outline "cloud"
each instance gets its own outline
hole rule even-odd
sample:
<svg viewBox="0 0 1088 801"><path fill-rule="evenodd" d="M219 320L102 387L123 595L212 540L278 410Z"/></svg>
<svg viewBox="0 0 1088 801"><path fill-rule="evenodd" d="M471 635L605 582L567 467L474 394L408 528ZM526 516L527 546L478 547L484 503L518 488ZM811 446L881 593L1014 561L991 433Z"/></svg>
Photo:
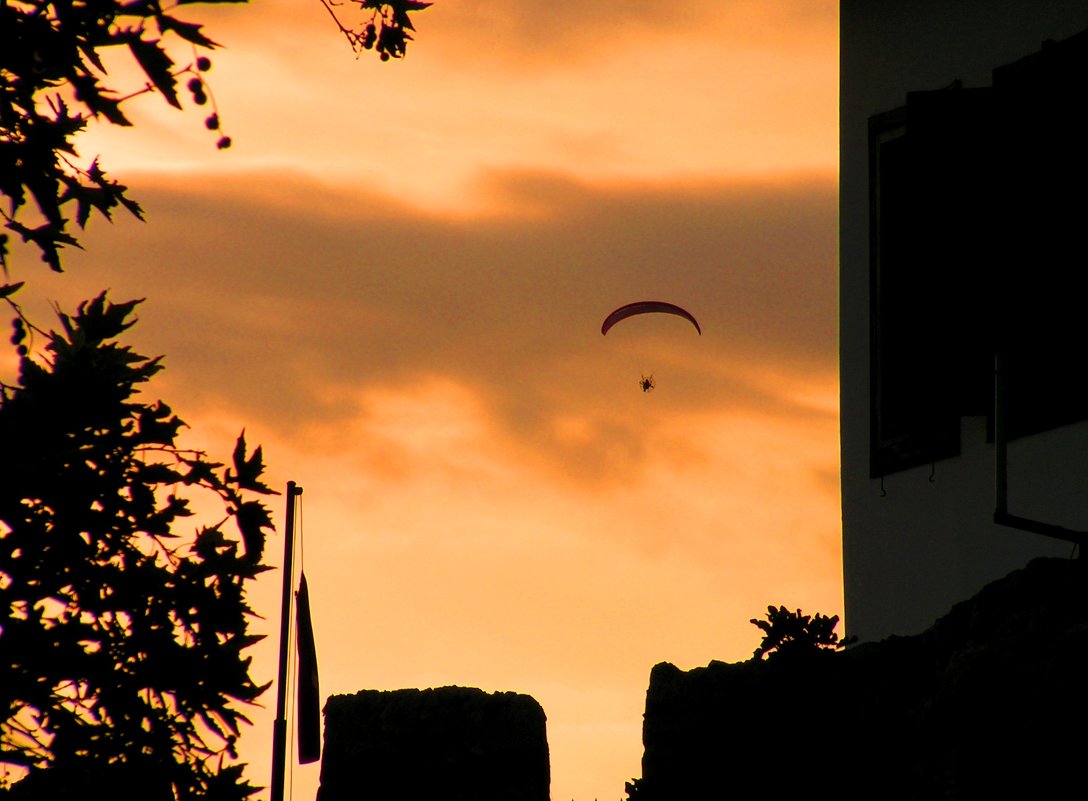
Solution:
<svg viewBox="0 0 1088 801"><path fill-rule="evenodd" d="M441 0L416 18L421 40L445 51L454 43L477 59L488 60L497 56L530 67L545 61L576 63L590 61L605 52L641 41L646 50L676 40L716 39L724 47L750 46L756 43L779 47L833 35L837 25L837 3L827 0L799 3L794 0L720 0L711 4L701 0L601 0L591 3L569 0L541 3L536 0L513 0L499 4L486 4Z"/></svg>
<svg viewBox="0 0 1088 801"><path fill-rule="evenodd" d="M152 388L195 424L197 443L222 456L243 420L251 443L264 442L274 487L290 476L306 485L307 559L320 642L346 644L322 657L325 692L452 682L535 693L556 723L554 762L558 782L571 784L587 747L601 747L604 784L622 759L637 767L639 718L648 666L664 658L686 666L750 654L755 634L746 621L771 601L829 613L839 609L835 383L836 184L833 177L678 185L585 183L553 172L495 172L479 190L483 201L455 216L422 211L378 195L270 173L131 180L150 222L94 223L63 276L27 273L29 295L52 297L68 307L108 286L116 299L147 296L133 338L143 352L167 356ZM676 300L700 316L703 337L678 318L643 318L601 337L599 323L612 307L644 295ZM644 368L657 374L658 390L645 396L634 383ZM625 727L602 747L593 736L603 720ZM259 609L274 611L274 591Z"/></svg>
<svg viewBox="0 0 1088 801"><path fill-rule="evenodd" d="M317 436L373 414L375 399L428 384L473 400L502 435L556 463L581 465L583 471L637 470L647 457L645 442L677 415L734 408L790 417L831 414L803 399L805 383L830 386L835 381L835 183L829 179L686 186L587 185L551 173L492 174L487 191L496 212L454 217L421 212L383 198L267 174L177 183L162 177L135 190L150 215L148 225L125 221L93 231L56 288L71 303L111 285L117 298L148 296L138 331L149 352L166 354L168 380L190 408L228 409L243 419ZM631 320L601 338L599 323L611 308L639 298L660 298L683 304L699 317L705 335L698 336L678 317ZM655 373L658 390L645 398L636 385L641 374Z"/></svg>
<svg viewBox="0 0 1088 801"><path fill-rule="evenodd" d="M138 171L186 173L288 169L331 181L360 184L448 210L460 207L467 186L486 170L542 169L596 180L787 174L800 169L832 171L837 155L835 3L786 2L588 3L571 12L549 3L465 3L441 0L418 15L421 28L407 60L381 64L371 53L357 60L321 7L271 0L260 8L211 8L192 11L226 47L213 53L213 69L206 74L223 128L235 145L221 153L203 124L206 108L189 106L185 115L150 95L125 103L133 128L94 124L78 141L86 161L101 153L106 170L123 178ZM135 89L144 83L128 56L110 74L119 89ZM189 57L182 46L176 54L180 64Z"/></svg>
<svg viewBox="0 0 1088 801"><path fill-rule="evenodd" d="M463 63L504 61L509 65L536 69L548 62L578 63L592 61L602 54L640 42L645 49L678 40L714 39L724 47L753 46L792 47L836 36L839 4L831 0L719 0L599 0L589 3L578 0L507 0L501 3L480 3L473 0L437 0L428 8L411 15L416 29L407 59L439 54L443 60ZM320 62L329 51L351 53L330 15L317 4L300 6L287 0L268 0L259 8L228 6L194 10L183 17L207 23L208 33L229 47L254 38L301 66ZM369 12L344 3L335 8L343 24L354 28L369 19ZM328 47L313 51L314 41L324 41Z"/></svg>

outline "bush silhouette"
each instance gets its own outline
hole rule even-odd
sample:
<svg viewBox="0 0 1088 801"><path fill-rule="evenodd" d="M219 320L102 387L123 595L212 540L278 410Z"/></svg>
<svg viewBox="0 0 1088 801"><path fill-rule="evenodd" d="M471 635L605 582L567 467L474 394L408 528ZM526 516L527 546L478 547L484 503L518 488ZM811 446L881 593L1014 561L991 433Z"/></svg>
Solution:
<svg viewBox="0 0 1088 801"><path fill-rule="evenodd" d="M829 617L819 614L812 616L803 614L799 608L794 613L783 606L776 607L772 605L767 608L767 620L751 619L750 622L764 632L763 640L754 652L753 659L759 660L784 657L789 658L814 654L821 651L841 649L852 642L854 638L840 639L834 630L839 622L838 615Z"/></svg>

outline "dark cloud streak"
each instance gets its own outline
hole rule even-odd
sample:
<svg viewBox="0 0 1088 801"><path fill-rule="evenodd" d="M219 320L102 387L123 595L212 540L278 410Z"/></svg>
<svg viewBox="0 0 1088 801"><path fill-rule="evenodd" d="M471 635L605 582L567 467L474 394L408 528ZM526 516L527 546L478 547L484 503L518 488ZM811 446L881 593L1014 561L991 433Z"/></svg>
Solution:
<svg viewBox="0 0 1088 801"><path fill-rule="evenodd" d="M150 183L139 190L152 222L101 230L71 265L88 295L107 283L124 296L148 296L141 328L153 351L165 353L172 383L185 387L186 403L231 409L244 419L292 430L301 422L330 426L360 412L349 399L370 386L407 386L426 377L443 377L469 388L484 402L501 431L563 462L636 465L644 456L640 440L668 414L731 407L794 416L814 413L747 380L752 367L794 376L826 378L836 371L835 311L836 189L833 179L660 188L586 186L552 174L496 175L489 190L496 208L515 211L453 218L420 212L390 202L302 181L212 178L200 186ZM677 350L668 328L646 340L671 375L668 403L655 416L626 418L612 407L615 352L599 337L599 322L611 308L640 297L660 297L686 305L700 317L705 335ZM559 442L552 421L565 416L584 419L588 434L574 443Z"/></svg>

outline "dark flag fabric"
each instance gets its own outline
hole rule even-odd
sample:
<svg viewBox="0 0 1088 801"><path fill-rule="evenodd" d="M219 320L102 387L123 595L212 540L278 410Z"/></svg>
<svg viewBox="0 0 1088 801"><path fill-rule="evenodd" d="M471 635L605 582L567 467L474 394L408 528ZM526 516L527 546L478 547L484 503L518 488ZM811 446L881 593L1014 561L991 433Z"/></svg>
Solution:
<svg viewBox="0 0 1088 801"><path fill-rule="evenodd" d="M303 572L296 598L296 622L298 665L297 681L298 695L297 710L298 754L299 762L305 764L317 761L321 754L321 723L318 669L315 643L313 634L306 578Z"/></svg>

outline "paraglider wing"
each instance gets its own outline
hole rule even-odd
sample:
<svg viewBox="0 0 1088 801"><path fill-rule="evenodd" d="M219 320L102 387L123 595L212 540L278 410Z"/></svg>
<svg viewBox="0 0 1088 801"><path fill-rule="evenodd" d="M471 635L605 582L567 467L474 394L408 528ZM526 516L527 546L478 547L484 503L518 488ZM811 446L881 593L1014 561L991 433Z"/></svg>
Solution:
<svg viewBox="0 0 1088 801"><path fill-rule="evenodd" d="M701 329L696 319L687 311L681 307L671 303L660 301L640 301L621 306L609 314L602 323L601 332L603 336L617 323L631 316L650 313L665 313L677 315L691 322L701 336Z"/></svg>

